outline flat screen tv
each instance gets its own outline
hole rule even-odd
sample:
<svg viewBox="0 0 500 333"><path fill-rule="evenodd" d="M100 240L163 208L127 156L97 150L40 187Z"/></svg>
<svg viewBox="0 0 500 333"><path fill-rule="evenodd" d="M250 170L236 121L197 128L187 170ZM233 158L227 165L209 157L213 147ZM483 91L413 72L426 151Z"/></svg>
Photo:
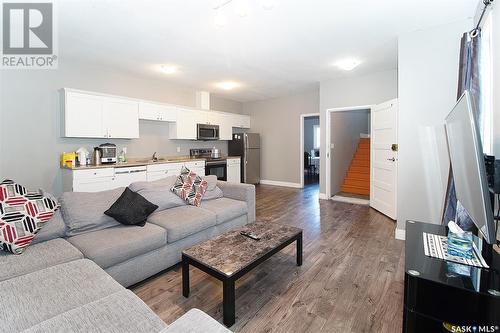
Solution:
<svg viewBox="0 0 500 333"><path fill-rule="evenodd" d="M445 122L446 126L446 132L451 165L453 173L457 199L464 208L488 244L494 244L496 240L493 211L491 204L485 166L483 150L478 124L474 113L472 100L467 90L461 97L453 109L446 118Z"/></svg>

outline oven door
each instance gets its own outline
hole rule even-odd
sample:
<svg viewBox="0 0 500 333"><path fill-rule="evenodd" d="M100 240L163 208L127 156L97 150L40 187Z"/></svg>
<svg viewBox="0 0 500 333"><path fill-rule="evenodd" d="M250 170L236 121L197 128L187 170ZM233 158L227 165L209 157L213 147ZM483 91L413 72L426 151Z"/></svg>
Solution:
<svg viewBox="0 0 500 333"><path fill-rule="evenodd" d="M218 140L219 138L219 127L220 126L216 125L197 124L197 139L200 140Z"/></svg>
<svg viewBox="0 0 500 333"><path fill-rule="evenodd" d="M217 179L220 180L226 181L227 179L227 165L226 161L207 161L205 167L205 175L213 175L217 176Z"/></svg>

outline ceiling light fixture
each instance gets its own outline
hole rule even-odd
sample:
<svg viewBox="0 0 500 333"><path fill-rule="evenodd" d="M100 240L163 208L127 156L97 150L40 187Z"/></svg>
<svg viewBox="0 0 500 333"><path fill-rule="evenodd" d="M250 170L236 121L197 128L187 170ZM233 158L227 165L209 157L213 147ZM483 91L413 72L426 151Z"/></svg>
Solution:
<svg viewBox="0 0 500 333"><path fill-rule="evenodd" d="M358 60L354 58L347 58L340 60L334 64L337 67L341 69L346 71L350 71L352 70L361 64L361 61Z"/></svg>
<svg viewBox="0 0 500 333"><path fill-rule="evenodd" d="M161 71L166 74L174 74L178 72L178 67L174 65L161 65L160 68Z"/></svg>
<svg viewBox="0 0 500 333"><path fill-rule="evenodd" d="M241 85L240 83L232 81L224 81L216 83L216 87L225 90L231 90L240 87Z"/></svg>

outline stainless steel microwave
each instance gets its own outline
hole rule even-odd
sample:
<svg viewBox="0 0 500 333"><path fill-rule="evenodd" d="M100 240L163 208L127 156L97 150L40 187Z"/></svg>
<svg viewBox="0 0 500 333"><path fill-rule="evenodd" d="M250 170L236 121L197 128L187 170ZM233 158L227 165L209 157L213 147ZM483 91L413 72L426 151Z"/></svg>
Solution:
<svg viewBox="0 0 500 333"><path fill-rule="evenodd" d="M200 140L219 140L219 125L198 124L197 125L197 139Z"/></svg>

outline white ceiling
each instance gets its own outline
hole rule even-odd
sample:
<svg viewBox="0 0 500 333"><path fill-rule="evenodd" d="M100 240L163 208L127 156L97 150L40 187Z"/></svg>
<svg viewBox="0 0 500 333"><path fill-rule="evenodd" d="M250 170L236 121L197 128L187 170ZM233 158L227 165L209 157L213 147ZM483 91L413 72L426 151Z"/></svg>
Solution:
<svg viewBox="0 0 500 333"><path fill-rule="evenodd" d="M226 27L215 27L213 6L222 0L65 0L57 2L59 27L59 55L64 58L88 61L149 77L166 80L199 89L203 89L234 100L245 101L275 97L312 86L323 80L348 75L360 75L366 73L397 68L397 36L402 33L472 17L478 4L476 0L276 0L273 10L263 10L259 0L246 0L250 8L249 16L242 18L235 13L237 3L244 0L235 0L224 8L228 21ZM352 72L343 72L329 64L350 55L358 58L364 62ZM242 87L229 92L223 92L214 87L214 83L223 80L242 82ZM180 72L168 77L153 67L163 63L172 63L180 66Z"/></svg>

